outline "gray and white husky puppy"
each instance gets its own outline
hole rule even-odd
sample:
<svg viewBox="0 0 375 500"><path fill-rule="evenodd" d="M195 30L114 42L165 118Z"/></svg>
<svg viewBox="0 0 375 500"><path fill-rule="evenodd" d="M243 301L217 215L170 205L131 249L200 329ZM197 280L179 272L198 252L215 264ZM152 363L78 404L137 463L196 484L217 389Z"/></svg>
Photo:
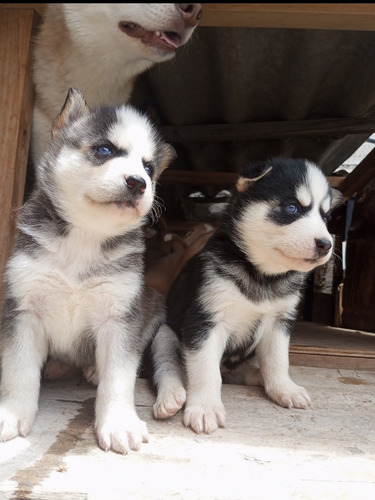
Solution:
<svg viewBox="0 0 375 500"><path fill-rule="evenodd" d="M343 198L338 190L331 189L324 175L316 165L306 160L275 159L247 166L238 176L231 203L215 233L200 252L190 260L172 285L167 298L168 324L178 335L187 377L186 398L183 421L196 432L210 433L226 424L226 413L221 398L221 380L239 383L251 383L255 374L262 384L268 397L284 407L305 408L310 404L310 398L306 390L292 381L289 375L289 358L288 353L290 333L307 275L316 267L326 263L332 256L333 242L326 225L332 208ZM157 418L167 418L170 412L161 399L155 403L154 412ZM255 356L260 371L255 371L253 362Z"/></svg>
<svg viewBox="0 0 375 500"><path fill-rule="evenodd" d="M164 339L169 337L164 322L164 305L159 296L144 287L144 251L143 226L147 216L155 210L155 187L157 180L174 156L173 147L163 142L148 119L129 106L95 108L89 109L81 91L71 88L60 113L54 123L49 148L37 166L37 183L32 195L20 210L18 221L18 232L13 252L8 261L4 277L5 297L0 337L1 373L0 442L30 433L38 406L41 369L48 356L79 367L94 367L98 383L95 411L95 429L100 448L123 453L138 449L148 438L146 424L137 417L134 401L135 382L142 354L149 343L162 331ZM168 369L172 357L160 351L161 357L156 360L156 368ZM157 341L152 350L157 357Z"/></svg>

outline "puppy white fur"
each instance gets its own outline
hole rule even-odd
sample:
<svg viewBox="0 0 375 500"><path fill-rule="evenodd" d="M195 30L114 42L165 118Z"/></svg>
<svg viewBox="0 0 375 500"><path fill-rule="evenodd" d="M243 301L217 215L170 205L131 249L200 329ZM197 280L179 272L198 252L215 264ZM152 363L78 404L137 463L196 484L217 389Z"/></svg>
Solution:
<svg viewBox="0 0 375 500"><path fill-rule="evenodd" d="M226 412L221 400L221 380L238 383L261 382L268 397L284 407L305 408L310 404L310 398L306 390L292 381L289 375L289 337L306 277L314 268L327 262L332 256L332 238L326 227L331 208L341 201L341 193L330 188L325 177L317 166L305 160L276 159L248 166L238 176L231 203L215 233L201 251L189 261L170 289L167 300L168 326L178 334L187 380L187 396L183 419L185 425L197 432L209 433L226 424ZM164 418L168 410L163 405L166 394L159 394L154 409L156 418ZM259 367L259 372L254 369L254 358Z"/></svg>
<svg viewBox="0 0 375 500"><path fill-rule="evenodd" d="M148 440L147 425L137 416L134 404L134 386L143 352L161 328L164 338L169 336L162 297L144 287L144 240L142 227L148 215L155 212L155 188L157 180L174 156L173 148L163 142L148 119L129 106L97 108L89 109L83 96L77 89L71 89L61 112L54 123L49 148L38 165L36 189L20 211L18 222L18 233L13 253L7 264L5 275L6 292L0 337L1 368L0 442L30 433L37 409L41 369L48 355L79 367L94 367L98 383L95 411L95 429L100 448L123 453L139 449L142 442ZM185 397L179 383L175 397ZM167 365L156 360L157 372ZM159 385L174 391L169 382ZM158 345L157 339L152 351L157 355ZM174 361L171 354L168 367Z"/></svg>
<svg viewBox="0 0 375 500"><path fill-rule="evenodd" d="M48 4L43 23L35 41L34 50L33 77L35 88L35 101L32 134L32 158L36 161L46 149L50 134L50 125L56 116L69 88L78 87L84 94L90 106L105 105L119 105L129 101L136 77L154 64L171 59L179 48L187 43L198 23L201 13L201 4L88 4Z"/></svg>

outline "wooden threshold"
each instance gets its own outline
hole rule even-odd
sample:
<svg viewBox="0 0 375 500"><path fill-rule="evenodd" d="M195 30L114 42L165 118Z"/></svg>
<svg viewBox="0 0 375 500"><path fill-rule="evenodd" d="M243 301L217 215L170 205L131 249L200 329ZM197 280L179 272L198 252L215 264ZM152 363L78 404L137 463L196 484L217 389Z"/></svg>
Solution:
<svg viewBox="0 0 375 500"><path fill-rule="evenodd" d="M290 352L290 363L293 365L315 367L320 367L342 369L367 370L375 370L375 334L367 332L338 328L309 322L298 322L295 326L291 337Z"/></svg>

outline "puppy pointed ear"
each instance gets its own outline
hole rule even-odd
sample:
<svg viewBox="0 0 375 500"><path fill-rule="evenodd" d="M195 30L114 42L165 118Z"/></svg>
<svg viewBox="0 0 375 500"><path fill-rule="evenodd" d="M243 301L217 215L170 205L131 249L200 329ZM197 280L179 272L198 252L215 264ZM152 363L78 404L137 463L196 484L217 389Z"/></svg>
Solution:
<svg viewBox="0 0 375 500"><path fill-rule="evenodd" d="M161 149L161 156L162 160L160 168L160 172L163 172L170 164L173 160L177 158L177 155L175 150L171 145L167 143L163 143Z"/></svg>
<svg viewBox="0 0 375 500"><path fill-rule="evenodd" d="M246 168L240 172L235 183L235 186L238 192L244 192L248 187L261 178L269 173L272 169L272 165L268 164L264 164L262 165L257 165L251 166Z"/></svg>
<svg viewBox="0 0 375 500"><path fill-rule="evenodd" d="M332 195L331 208L333 209L342 204L344 200L342 193L338 189L334 188L331 188L331 197Z"/></svg>
<svg viewBox="0 0 375 500"><path fill-rule="evenodd" d="M52 138L55 139L63 128L67 126L82 116L83 116L89 112L89 108L87 104L83 95L79 89L74 88L70 88L67 95L65 102L59 114L53 124L52 129Z"/></svg>

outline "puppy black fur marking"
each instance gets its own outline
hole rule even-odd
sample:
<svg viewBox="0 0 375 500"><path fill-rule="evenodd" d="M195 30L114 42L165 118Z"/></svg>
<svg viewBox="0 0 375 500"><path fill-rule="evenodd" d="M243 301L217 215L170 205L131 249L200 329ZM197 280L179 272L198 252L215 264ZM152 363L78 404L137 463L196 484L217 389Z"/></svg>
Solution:
<svg viewBox="0 0 375 500"><path fill-rule="evenodd" d="M157 368L163 374L165 352L163 344L168 335L162 298L144 286L144 239L142 226L153 209L156 181L174 156L173 148L163 142L148 119L129 106L89 109L82 94L76 89L70 89L65 103L52 128L52 141L37 167L37 185L30 198L21 209L18 224L18 234L13 253L8 261L4 278L6 289L0 340L1 371L0 441L9 440L19 435L26 436L30 431L37 411L41 369L48 356L86 369L98 384L95 411L95 429L100 448L121 453L137 450L148 438L146 424L138 418L134 404L134 388L141 357L147 345L151 342ZM142 189L134 189L129 179L141 179ZM145 165L153 164L152 180ZM180 390L181 381L176 394L184 398L185 392ZM174 363L171 352L168 367ZM163 349L158 359L159 344ZM95 150L101 158L96 162ZM158 342L161 331L163 339Z"/></svg>
<svg viewBox="0 0 375 500"><path fill-rule="evenodd" d="M187 383L187 396L183 421L196 432L210 433L226 423L226 416L220 393L222 380L250 384L253 374L263 384L268 397L285 407L306 408L310 403L310 397L304 388L297 385L290 379L288 353L289 335L306 277L314 268L327 262L332 253L332 239L326 227L331 208L339 202L342 195L329 187L325 177L317 166L307 161L275 158L265 162L247 166L238 176L231 204L221 220L219 228L199 253L190 260L175 281L167 298L168 324L177 334L186 371ZM160 395L155 406L155 417L164 404ZM254 357L260 367L257 373L252 365Z"/></svg>

